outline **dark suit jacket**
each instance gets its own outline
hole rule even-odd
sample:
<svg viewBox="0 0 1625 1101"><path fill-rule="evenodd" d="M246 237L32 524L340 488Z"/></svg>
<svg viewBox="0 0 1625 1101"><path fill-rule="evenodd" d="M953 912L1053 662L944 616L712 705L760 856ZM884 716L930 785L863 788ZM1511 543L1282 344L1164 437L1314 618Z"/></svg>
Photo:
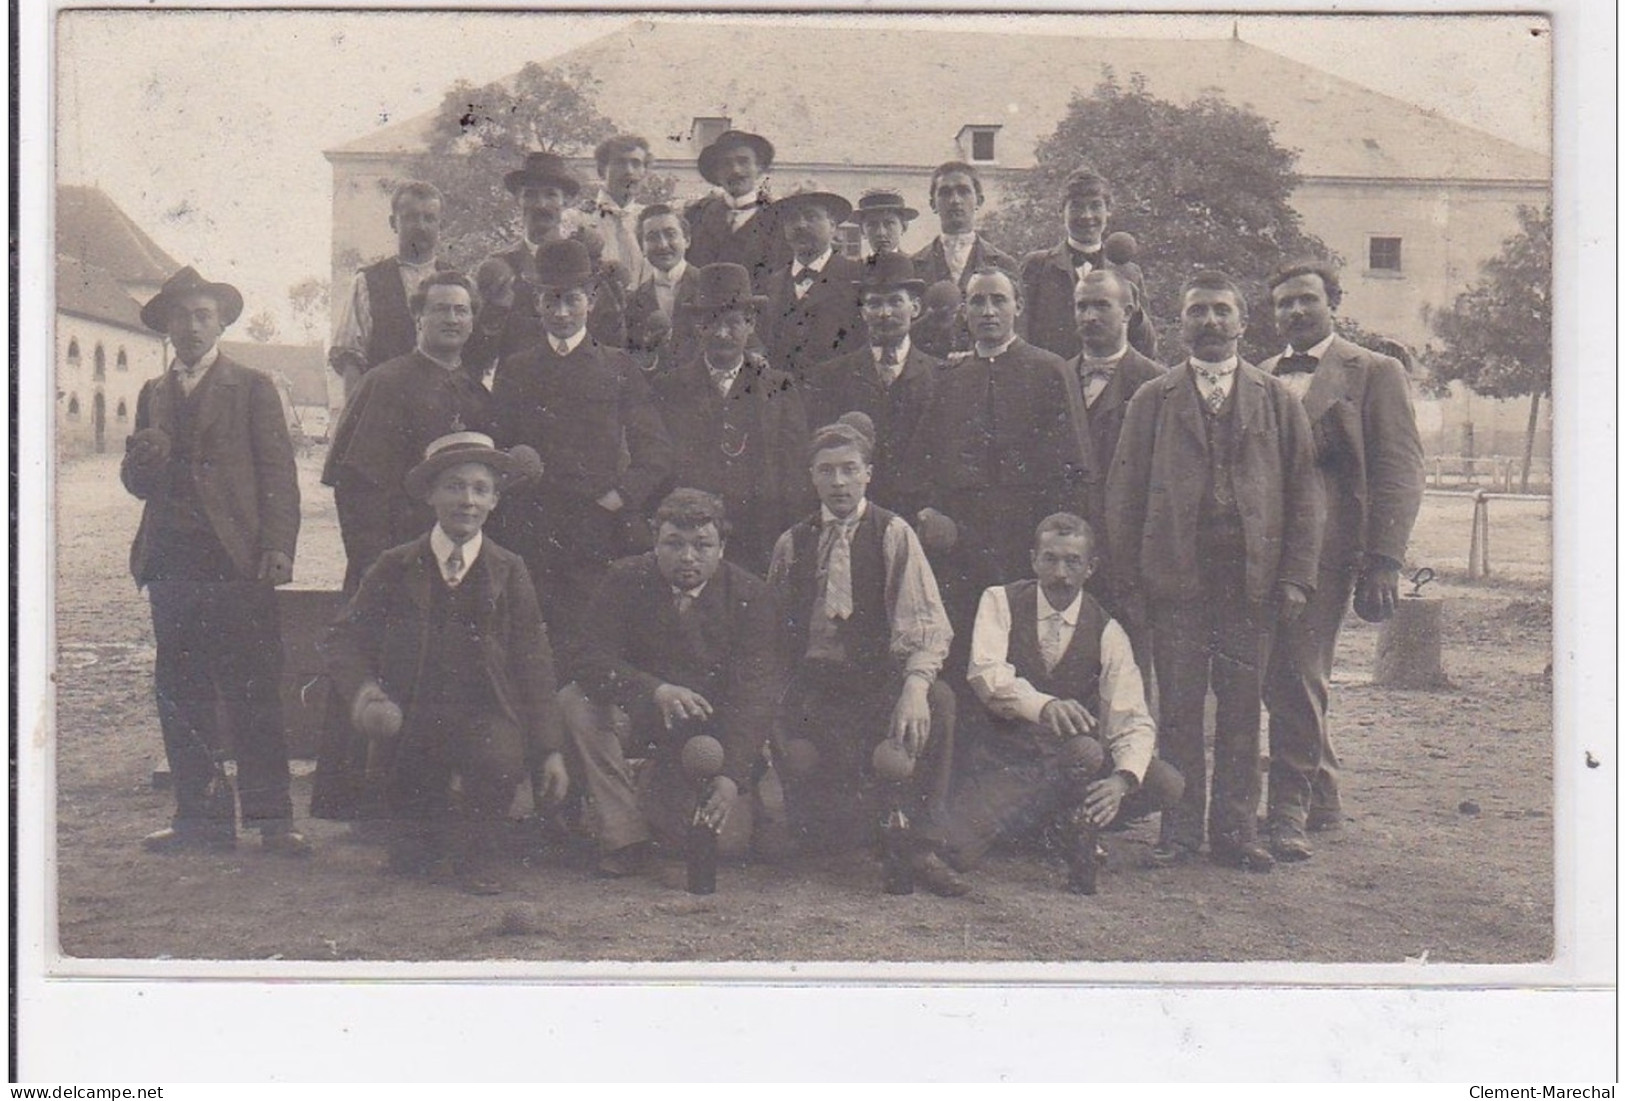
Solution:
<svg viewBox="0 0 1625 1101"><path fill-rule="evenodd" d="M1397 361L1336 336L1318 366L1302 402L1312 427L1318 465L1326 496L1327 518L1320 562L1330 571L1360 565L1363 553L1375 553L1403 564L1408 540L1421 503L1424 483L1423 454L1404 367ZM1273 373L1278 367L1279 356L1266 360L1261 369Z"/></svg>
<svg viewBox="0 0 1625 1101"><path fill-rule="evenodd" d="M665 365L685 361L697 345L697 337L693 330L694 320L693 302L698 288L697 268L689 264L675 287L673 315L668 319L671 323L670 334L658 350L658 362ZM655 359L654 350L648 347L647 334L652 316L661 312L654 284L647 279L631 292L626 303L627 348L635 353L650 353L644 367L649 368Z"/></svg>
<svg viewBox="0 0 1625 1101"><path fill-rule="evenodd" d="M1018 320L1018 331L1031 342L1066 358L1072 358L1081 352L1081 338L1077 330L1074 307L1075 275L1068 244L1064 239L1054 247L1029 253L1021 262L1020 273L1024 303L1023 313ZM1103 265L1122 274L1136 286L1139 302L1129 314L1128 336L1130 345L1146 357L1156 356L1156 336L1144 307L1145 295L1143 272L1137 263L1118 265L1103 261Z"/></svg>
<svg viewBox="0 0 1625 1101"><path fill-rule="evenodd" d="M1074 423L1078 425L1089 462L1089 486L1087 510L1084 515L1094 528L1102 550L1106 536L1106 485L1129 401L1144 384L1164 375L1168 370L1129 347L1093 406L1084 405L1081 375L1081 355L1067 362L1065 374L1069 401L1074 410Z"/></svg>
<svg viewBox="0 0 1625 1101"><path fill-rule="evenodd" d="M777 616L771 591L762 579L724 560L690 609L686 626L676 611L671 587L659 571L653 552L620 560L613 565L594 598L578 681L592 699L625 706L646 732L660 728L653 692L667 682L700 692L716 711L704 729L721 740L725 750L724 772L744 789L750 784L783 689Z"/></svg>
<svg viewBox="0 0 1625 1101"><path fill-rule="evenodd" d="M1184 602L1201 600L1203 590L1197 542L1208 464L1204 415L1188 361L1140 388L1129 403L1107 488L1107 536L1114 573L1153 599ZM1273 597L1278 581L1292 582L1311 592L1315 588L1325 509L1308 420L1301 404L1279 381L1243 361L1238 367L1234 386L1236 446L1232 478L1246 543L1246 588L1250 600L1261 603Z"/></svg>
<svg viewBox="0 0 1625 1101"><path fill-rule="evenodd" d="M365 574L358 591L343 608L320 645L340 698L351 702L364 681L374 678L410 719L430 646L431 572L439 569L426 534L386 551ZM490 590L480 618L481 660L502 713L542 752L552 752L563 745L552 656L535 589L523 560L485 537L478 561L485 565Z"/></svg>
<svg viewBox="0 0 1625 1101"><path fill-rule="evenodd" d="M1008 272L1012 278L1019 278L1020 265L1015 258L999 249L978 232L958 284L962 292L967 287L970 275L979 267L991 265ZM912 256L918 276L929 286L938 282L952 279L940 235L923 249Z"/></svg>
<svg viewBox="0 0 1625 1101"><path fill-rule="evenodd" d="M275 385L267 375L220 355L197 385L199 406L192 469L199 501L211 527L244 580L256 578L262 553L272 550L294 557L300 521L297 473L283 408ZM168 474L164 467L153 469L137 466L127 453L121 467L121 480L130 493L147 502L130 554L130 569L139 586L147 581L153 535L167 496ZM168 371L144 384L137 399L135 431L157 427L173 438L177 412L172 406Z"/></svg>
<svg viewBox="0 0 1625 1101"><path fill-rule="evenodd" d="M761 316L762 338L770 364L803 383L814 365L856 349L864 340L855 284L862 271L860 264L835 252L801 299L795 297L790 265L773 272L766 289L770 301Z"/></svg>
<svg viewBox="0 0 1625 1101"><path fill-rule="evenodd" d="M538 311L536 274L534 251L523 243L513 249L493 254L492 258L502 260L515 274L512 307L499 331L486 332L478 324L463 353L464 365L475 371L483 371L493 364L533 347L547 338ZM588 333L600 344L618 348L624 346L627 337L619 291L604 288L597 293L587 323Z"/></svg>
<svg viewBox="0 0 1625 1101"><path fill-rule="evenodd" d="M747 269L757 293L764 293L771 272L790 261L790 248L780 231L772 203L762 205L755 215L736 232L732 227L729 207L719 194L712 193L687 206L685 214L691 233L686 259L696 267L723 262L739 264Z"/></svg>
<svg viewBox="0 0 1625 1101"><path fill-rule="evenodd" d="M915 439L935 389L942 362L924 352L911 342L909 353L896 380L888 388L880 382L872 348L866 347L815 366L809 376L805 388L809 430L814 432L848 412L861 411L872 419L876 432L873 481L869 488L869 498L906 516L913 516L919 491L917 474L906 465L916 446Z"/></svg>

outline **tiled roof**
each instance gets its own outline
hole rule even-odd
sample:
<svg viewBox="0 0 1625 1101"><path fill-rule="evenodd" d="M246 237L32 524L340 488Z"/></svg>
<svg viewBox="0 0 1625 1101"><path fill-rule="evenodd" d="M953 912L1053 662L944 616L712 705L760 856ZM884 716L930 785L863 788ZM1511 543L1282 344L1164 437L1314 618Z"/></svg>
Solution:
<svg viewBox="0 0 1625 1101"><path fill-rule="evenodd" d="M286 378L292 387L294 404L327 406L326 374L327 368L321 345L301 345L221 340L220 351L233 360L264 372L274 378Z"/></svg>
<svg viewBox="0 0 1625 1101"><path fill-rule="evenodd" d="M56 193L57 252L77 259L111 274L120 282L138 284L160 284L182 266L168 255L102 191L91 186L60 185Z"/></svg>
<svg viewBox="0 0 1625 1101"><path fill-rule="evenodd" d="M694 117L723 116L774 141L779 161L792 164L929 167L957 155L954 139L964 124L1000 124L1000 165L1028 168L1036 142L1053 130L1075 94L1090 92L1110 68L1122 85L1141 73L1151 94L1183 104L1209 94L1254 110L1274 123L1277 141L1300 152L1299 172L1306 177L1550 182L1549 157L1250 44L1236 39L1157 40L884 28L860 29L803 24L732 23L678 18L634 23L550 61L550 67L585 65L599 82L597 105L610 119L650 138L657 160L690 160L697 154L688 137ZM386 127L330 151L335 158L421 152L433 112Z"/></svg>
<svg viewBox="0 0 1625 1101"><path fill-rule="evenodd" d="M56 298L58 310L144 333L150 332L141 322L139 306L119 282L107 271L82 262L74 257L58 254L56 261Z"/></svg>

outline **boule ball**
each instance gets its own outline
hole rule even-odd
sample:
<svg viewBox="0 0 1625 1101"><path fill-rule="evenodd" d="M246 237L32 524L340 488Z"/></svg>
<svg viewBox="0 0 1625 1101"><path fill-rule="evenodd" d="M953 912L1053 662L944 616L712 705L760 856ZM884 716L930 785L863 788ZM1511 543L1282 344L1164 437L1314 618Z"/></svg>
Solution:
<svg viewBox="0 0 1625 1101"><path fill-rule="evenodd" d="M1104 751L1099 740L1085 735L1070 737L1059 747L1057 758L1060 765L1067 769L1086 773L1091 775L1099 771L1104 762Z"/></svg>
<svg viewBox="0 0 1625 1101"><path fill-rule="evenodd" d="M364 735L375 738L395 736L400 731L403 721L403 715L399 706L392 700L385 698L374 698L369 700L362 706L357 721L357 726Z"/></svg>
<svg viewBox="0 0 1625 1101"><path fill-rule="evenodd" d="M686 776L696 780L708 779L720 773L723 767L725 755L722 744L714 736L702 734L693 736L686 741L681 752L681 763Z"/></svg>
<svg viewBox="0 0 1625 1101"><path fill-rule="evenodd" d="M544 471L544 464L538 452L531 445L519 444L510 449L509 454L514 463L515 468L510 476L511 482L527 482L540 478Z"/></svg>
<svg viewBox="0 0 1625 1101"><path fill-rule="evenodd" d="M783 775L792 777L805 777L813 775L817 770L820 760L820 755L815 744L807 739L798 738L789 740L785 743L782 758Z"/></svg>
<svg viewBox="0 0 1625 1101"><path fill-rule="evenodd" d="M890 782L898 782L908 779L914 770L915 761L900 740L886 739L877 744L872 755L872 765L875 773L880 779Z"/></svg>

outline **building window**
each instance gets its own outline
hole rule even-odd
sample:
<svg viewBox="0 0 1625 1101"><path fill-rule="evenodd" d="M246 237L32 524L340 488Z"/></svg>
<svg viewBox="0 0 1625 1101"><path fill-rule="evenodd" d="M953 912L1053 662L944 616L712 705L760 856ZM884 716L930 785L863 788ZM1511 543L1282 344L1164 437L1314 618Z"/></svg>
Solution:
<svg viewBox="0 0 1625 1101"><path fill-rule="evenodd" d="M127 402L121 398L116 408L116 419L120 422L124 422L128 420Z"/></svg>
<svg viewBox="0 0 1625 1101"><path fill-rule="evenodd" d="M967 125L961 128L958 139L958 144L964 158L974 164L993 163L997 161L997 151L996 140L1000 125Z"/></svg>
<svg viewBox="0 0 1625 1101"><path fill-rule="evenodd" d="M731 128L731 117L694 117L691 129L691 137L697 149L703 149L711 144L723 133Z"/></svg>
<svg viewBox="0 0 1625 1101"><path fill-rule="evenodd" d="M118 371L128 371L128 356L125 348L120 347L116 356L115 369Z"/></svg>
<svg viewBox="0 0 1625 1101"><path fill-rule="evenodd" d="M80 412L79 401L76 394L70 394L67 409L67 416L71 419L78 419Z"/></svg>
<svg viewBox="0 0 1625 1101"><path fill-rule="evenodd" d="M101 344L97 344L94 353L94 364L93 379L99 381L105 379L106 365L106 357L104 348Z"/></svg>
<svg viewBox="0 0 1625 1101"><path fill-rule="evenodd" d="M1402 271L1402 238L1395 236L1371 236L1369 240L1369 252L1368 271L1398 274Z"/></svg>
<svg viewBox="0 0 1625 1101"><path fill-rule="evenodd" d="M81 353L79 344L76 338L70 338L67 353L67 363L70 368L78 369L81 364Z"/></svg>
<svg viewBox="0 0 1625 1101"><path fill-rule="evenodd" d="M848 222L840 225L837 229L836 245L843 256L855 260L862 259L863 237L861 227L857 223Z"/></svg>

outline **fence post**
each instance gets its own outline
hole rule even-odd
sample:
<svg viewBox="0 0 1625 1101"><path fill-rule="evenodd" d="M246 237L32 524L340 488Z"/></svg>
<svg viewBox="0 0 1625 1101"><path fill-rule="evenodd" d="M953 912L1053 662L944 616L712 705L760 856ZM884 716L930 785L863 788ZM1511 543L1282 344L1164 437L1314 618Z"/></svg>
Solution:
<svg viewBox="0 0 1625 1101"><path fill-rule="evenodd" d="M1486 491L1479 489L1473 495L1474 507L1467 576L1471 579L1490 576L1488 499Z"/></svg>

